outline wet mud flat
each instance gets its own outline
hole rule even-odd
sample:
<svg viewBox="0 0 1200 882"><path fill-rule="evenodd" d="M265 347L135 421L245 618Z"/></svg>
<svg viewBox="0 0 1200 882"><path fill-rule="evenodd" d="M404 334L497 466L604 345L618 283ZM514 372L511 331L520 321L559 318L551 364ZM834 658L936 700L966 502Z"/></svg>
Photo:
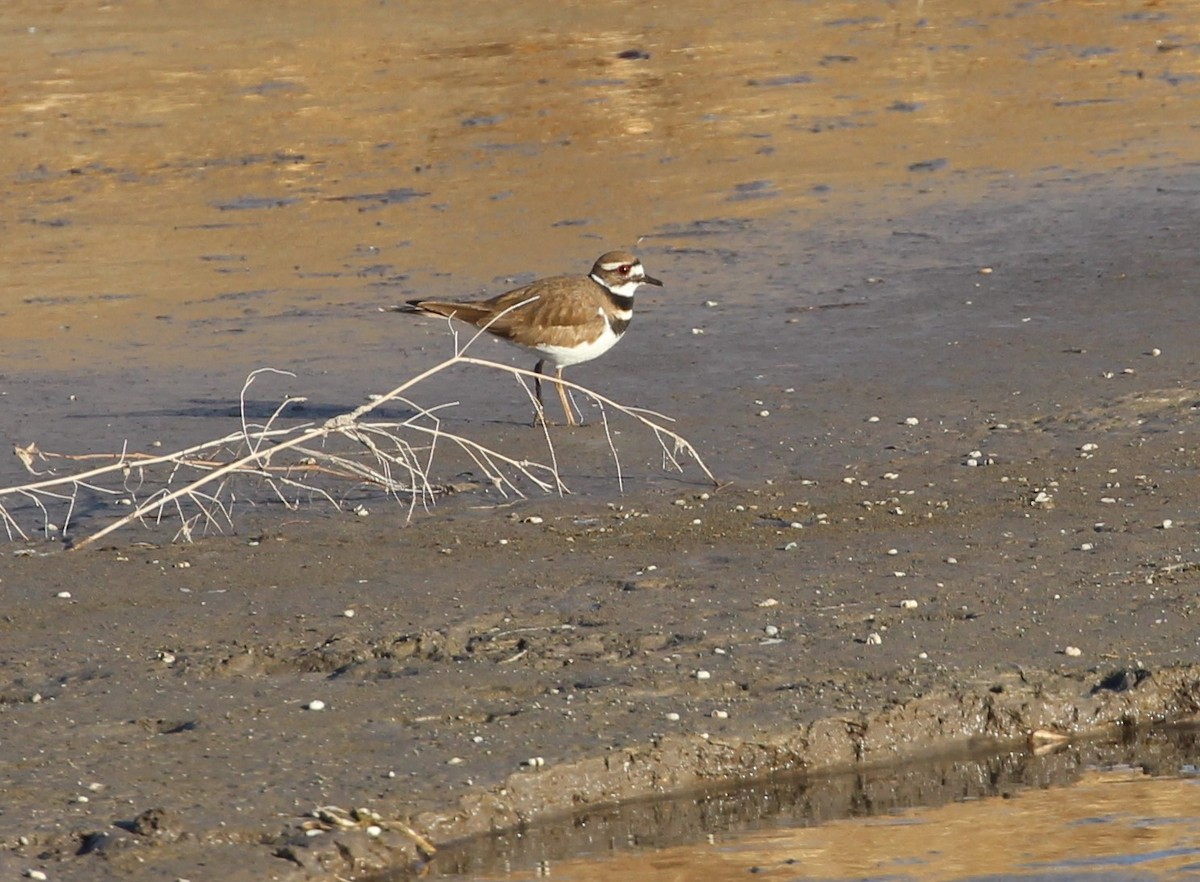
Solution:
<svg viewBox="0 0 1200 882"><path fill-rule="evenodd" d="M1194 179L1187 169L1102 184L1064 185L1015 203L939 208L860 235L884 281L848 280L827 299L856 307L788 313L800 322L763 322L753 305L687 306L711 317L707 342L754 337L755 353L717 365L693 351L695 334L667 334L658 354L631 347L627 364L675 364L655 388L728 486L713 491L695 471L663 476L652 441L628 430L618 438L632 489L616 495L596 424L561 436L557 453L590 493L503 503L479 491L463 493L407 522L403 510L373 504L369 518L320 509L248 512L233 535L171 546L170 529L126 534L97 551L63 553L51 542L0 557L5 596L3 714L7 805L0 822L4 868L39 868L54 879L358 876L424 862L426 848L592 806L780 773L873 766L983 742L1023 746L1034 732L1072 735L1195 717L1200 704L1196 610L1198 494L1194 337L1195 219L1187 206ZM694 245L662 245L659 264L684 247L690 260L770 275L762 256L817 245L814 235L780 224L725 231L722 251ZM527 425L465 417L466 426L497 443L524 443ZM857 263L853 248L829 266Z"/></svg>
<svg viewBox="0 0 1200 882"><path fill-rule="evenodd" d="M294 382L255 386L251 418L269 418L283 394L307 397L285 420L329 419L447 355L445 326L377 321L376 307L417 295L456 296L585 266L607 247L633 247L668 288L644 299L621 347L571 376L623 401L670 414L726 485L714 491L693 467L666 473L656 441L627 423L617 427L624 493L599 422L555 437L570 496L498 500L464 462L438 461L440 480L470 488L409 519L403 506L365 494L368 517L313 504L285 512L264 493L226 535L172 545L177 523L125 530L88 553L64 552L61 537L6 546L0 556L0 743L4 744L0 871L66 880L357 877L425 862L429 847L600 805L768 775L872 767L980 742L1024 746L1033 732L1075 735L1196 716L1198 701L1197 259L1194 10L996 3L962 17L900 6L861 19L830 3L797 28L797 3L769 3L762 15L662 6L644 29L610 32L603 5L559 32L536 30L542 8L510 3L503 23L434 3L416 17L368 3L332 22L311 5L280 21L170 5L59 9L37 22L5 18L4 189L16 211L0 302L5 440L74 454L183 447L236 429L244 378L265 364L295 372ZM521 456L533 443L521 392L499 377L440 376L422 401L457 401L447 424ZM92 499L73 513L73 539L111 518L117 508ZM595 187L578 205L562 200L562 180L639 184ZM15 458L3 458L0 484L28 479Z"/></svg>

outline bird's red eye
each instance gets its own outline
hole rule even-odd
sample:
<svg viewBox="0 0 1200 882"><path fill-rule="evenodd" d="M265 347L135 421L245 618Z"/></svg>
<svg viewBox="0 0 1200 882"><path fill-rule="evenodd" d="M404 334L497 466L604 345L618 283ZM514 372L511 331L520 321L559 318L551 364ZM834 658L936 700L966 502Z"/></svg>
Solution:
<svg viewBox="0 0 1200 882"><path fill-rule="evenodd" d="M623 275L627 275L631 272L632 266L627 264L622 265L618 268L618 272Z"/></svg>

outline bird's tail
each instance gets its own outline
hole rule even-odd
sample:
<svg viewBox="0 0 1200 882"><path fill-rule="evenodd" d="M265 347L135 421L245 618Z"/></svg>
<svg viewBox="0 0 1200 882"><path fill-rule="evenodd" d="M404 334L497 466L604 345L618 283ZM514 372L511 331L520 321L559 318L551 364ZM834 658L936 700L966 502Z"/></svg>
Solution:
<svg viewBox="0 0 1200 882"><path fill-rule="evenodd" d="M420 315L435 315L435 314L421 307L421 301L417 300L412 300L403 304L380 307L381 311Z"/></svg>

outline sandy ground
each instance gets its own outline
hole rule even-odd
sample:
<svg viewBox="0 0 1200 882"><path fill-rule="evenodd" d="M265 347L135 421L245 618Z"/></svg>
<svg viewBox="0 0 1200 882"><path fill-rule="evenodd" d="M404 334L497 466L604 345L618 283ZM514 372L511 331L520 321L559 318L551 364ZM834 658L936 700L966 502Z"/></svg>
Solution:
<svg viewBox="0 0 1200 882"><path fill-rule="evenodd" d="M670 414L724 485L714 491L694 464L664 471L657 442L633 422L613 420L624 493L600 419L552 438L569 495L500 499L465 460L437 459L435 480L469 488L416 513L364 490L365 517L312 502L291 513L245 484L229 534L171 544L178 521L122 530L90 550L66 552L57 537L14 542L0 558L0 724L5 756L0 868L72 879L357 877L422 860L422 847L593 805L789 770L816 771L880 763L1044 729L1069 733L1194 716L1200 703L1197 603L1197 263L1196 46L1178 41L1187 19L1106 4L1083 42L1068 11L990 6L973 19L847 18L837 3L819 6L820 29L779 35L794 3L736 28L718 12L600 32L585 9L567 38L513 16L462 36L430 11L418 40L377 9L347 23L244 21L235 35L214 3L181 55L171 8L93 10L50 21L5 12L8 162L4 178L14 250L5 262L3 403L6 440L67 453L176 448L235 430L242 378L265 364L298 374L262 379L248 396L251 419L267 419L285 393L307 396L284 423L333 417L448 354L446 327L373 312L414 292L465 293L542 273L581 270L605 247L633 244L667 289L639 300L638 320L617 351L568 375L622 401ZM421 404L458 400L446 426L518 456L547 456L511 379L459 370L421 387ZM375 812L383 835L357 827L305 835L320 805ZM76 541L123 509L84 493L67 532ZM17 496L2 498L18 525L36 536L41 514ZM0 470L6 486L28 480L15 457ZM566 199L560 182L572 174L592 190Z"/></svg>

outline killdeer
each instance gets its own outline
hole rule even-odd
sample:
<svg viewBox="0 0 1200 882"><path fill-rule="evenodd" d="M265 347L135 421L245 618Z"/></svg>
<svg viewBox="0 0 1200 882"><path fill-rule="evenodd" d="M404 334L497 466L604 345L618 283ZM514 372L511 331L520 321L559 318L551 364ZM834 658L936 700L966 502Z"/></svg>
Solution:
<svg viewBox="0 0 1200 882"><path fill-rule="evenodd" d="M661 286L662 282L646 274L639 259L626 251L611 251L598 258L587 276L561 276L542 279L486 300L472 301L413 300L389 309L404 313L448 317L469 323L509 342L536 351L540 356L534 369L539 422L544 421L540 377L547 362L555 368L556 378L561 379L564 367L588 361L606 353L621 338L630 323L635 292L641 284ZM564 387L556 384L568 426L577 424Z"/></svg>

